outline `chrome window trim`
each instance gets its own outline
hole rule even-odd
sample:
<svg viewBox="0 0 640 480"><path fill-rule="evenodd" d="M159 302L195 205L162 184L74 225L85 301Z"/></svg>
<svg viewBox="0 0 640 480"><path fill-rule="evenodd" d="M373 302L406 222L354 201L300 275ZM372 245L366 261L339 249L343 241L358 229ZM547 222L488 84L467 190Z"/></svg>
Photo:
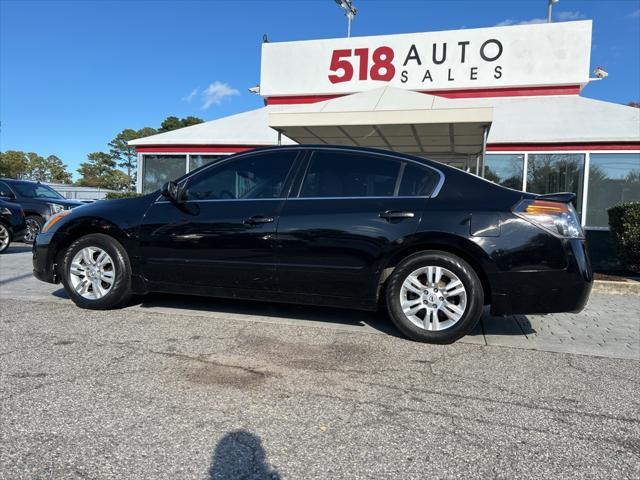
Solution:
<svg viewBox="0 0 640 480"><path fill-rule="evenodd" d="M262 201L307 200L350 200L383 199L427 199L432 198L427 196L344 196L340 197L282 197L272 198L232 199L216 199L194 200L185 200L180 204L199 202L197 203L210 202L224 202L247 201ZM162 196L161 194L154 203L175 203L169 200L161 200Z"/></svg>
<svg viewBox="0 0 640 480"><path fill-rule="evenodd" d="M387 157L402 162L410 162L424 168L430 169L439 174L439 180L434 189L429 196L390 196L342 197L310 197L306 198L297 196L295 197L280 197L272 199L221 199L199 200L189 200L181 203L186 203L196 201L227 201L240 200L244 201L255 200L278 200L285 199L289 200L296 199L333 199L376 198L436 198L440 192L445 181L445 174L437 168L413 159L397 156L390 153L385 153L354 150L328 146L329 147L289 147L285 150L308 151L312 152L325 151L356 152L373 156ZM181 179L179 183L187 182L194 174L201 174L211 168L220 166L227 162L253 155L257 155L268 152L279 151L275 148L248 151L230 155L228 158L213 162L197 172L189 172ZM170 201L162 201L157 199L154 203L173 203ZM304 172L303 180L307 172ZM307 167L311 164L309 160ZM298 195L302 194L300 189ZM161 193L158 198L162 198ZM300 187L302 188L302 181Z"/></svg>

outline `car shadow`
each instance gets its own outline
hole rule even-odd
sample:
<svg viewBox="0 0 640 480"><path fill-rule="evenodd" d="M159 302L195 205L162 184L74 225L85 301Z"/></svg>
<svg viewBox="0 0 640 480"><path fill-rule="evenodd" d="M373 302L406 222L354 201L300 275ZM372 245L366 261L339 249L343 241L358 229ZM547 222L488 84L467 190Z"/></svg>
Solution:
<svg viewBox="0 0 640 480"><path fill-rule="evenodd" d="M264 317L273 317L288 320L297 320L315 322L322 324L331 324L366 327L401 338L403 337L383 311L374 312L343 309L330 307L288 304L251 300L241 300L166 294L150 294L139 298L134 302L143 308L168 308L220 313L234 315L248 315Z"/></svg>
<svg viewBox="0 0 640 480"><path fill-rule="evenodd" d="M30 245L20 244L18 245L10 244L6 251L2 253L2 255L6 255L23 253L32 251L32 247Z"/></svg>
<svg viewBox="0 0 640 480"><path fill-rule="evenodd" d="M528 318L524 315L495 316L490 314L489 307L485 307L480 321L474 330L468 335L478 335L514 336L527 335L535 334L536 332Z"/></svg>
<svg viewBox="0 0 640 480"><path fill-rule="evenodd" d="M405 338L392 323L383 309L376 312L353 310L329 307L278 303L253 300L242 300L167 294L153 294L137 297L132 303L144 308L168 308L186 310L193 310L201 312L212 312L233 315L248 315L260 317L272 317L287 320L296 320L314 322L327 325L343 325L359 327L368 327L373 330L400 338ZM489 333L493 335L526 335L536 333L529 321L524 315L501 317L491 315L486 307L481 320L467 336L481 336Z"/></svg>
<svg viewBox="0 0 640 480"><path fill-rule="evenodd" d="M259 437L245 430L238 430L226 433L216 445L207 474L206 480L238 480L242 479L263 480L279 480L282 476L268 465L265 452Z"/></svg>

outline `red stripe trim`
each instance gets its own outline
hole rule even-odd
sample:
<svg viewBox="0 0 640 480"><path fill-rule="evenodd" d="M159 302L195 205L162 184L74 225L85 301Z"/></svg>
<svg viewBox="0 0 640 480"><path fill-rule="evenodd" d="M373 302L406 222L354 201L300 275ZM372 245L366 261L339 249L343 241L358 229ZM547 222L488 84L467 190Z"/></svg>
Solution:
<svg viewBox="0 0 640 480"><path fill-rule="evenodd" d="M266 98L267 105L294 104L304 104L315 103L323 101L341 97L346 95L340 94L335 94L331 95L302 95L296 96L274 97L270 97Z"/></svg>
<svg viewBox="0 0 640 480"><path fill-rule="evenodd" d="M505 143L499 144L491 144L487 145L487 151L547 151L558 150L562 151L569 150L581 150L585 151L594 150L640 150L640 142L600 142L598 143L561 143L533 144L517 143L509 144Z"/></svg>
<svg viewBox="0 0 640 480"><path fill-rule="evenodd" d="M420 93L428 93L432 95L448 98L476 98L499 97L527 96L554 95L578 95L580 91L580 85L571 85L567 86L557 86L525 87L495 88L460 90L455 90L425 91Z"/></svg>
<svg viewBox="0 0 640 480"><path fill-rule="evenodd" d="M256 148L263 147L256 145L187 145L147 145L143 146L137 146L135 150L139 153L235 153L247 151Z"/></svg>
<svg viewBox="0 0 640 480"><path fill-rule="evenodd" d="M474 89L452 90L427 90L418 92L448 98L477 98L500 97L527 96L554 95L577 95L580 91L580 85L570 85L566 86L519 87ZM348 95L346 94L328 94L326 95L304 95L284 96L268 97L266 101L268 105L289 104L302 104L315 103Z"/></svg>

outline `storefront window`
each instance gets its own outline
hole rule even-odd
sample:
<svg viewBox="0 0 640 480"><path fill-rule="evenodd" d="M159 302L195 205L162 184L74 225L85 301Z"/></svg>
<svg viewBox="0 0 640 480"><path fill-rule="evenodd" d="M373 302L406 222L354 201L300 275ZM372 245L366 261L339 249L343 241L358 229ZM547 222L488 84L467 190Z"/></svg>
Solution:
<svg viewBox="0 0 640 480"><path fill-rule="evenodd" d="M225 157L225 155L195 155L191 154L189 162L189 171L191 171L202 166L219 159Z"/></svg>
<svg viewBox="0 0 640 480"><path fill-rule="evenodd" d="M148 193L158 189L167 181L174 180L186 173L186 155L143 155L143 193Z"/></svg>
<svg viewBox="0 0 640 480"><path fill-rule="evenodd" d="M574 205L579 214L581 214L582 204L582 196L584 172L584 154L528 154L527 182L527 192L542 194L560 192L572 192L576 194L576 201L574 201Z"/></svg>
<svg viewBox="0 0 640 480"><path fill-rule="evenodd" d="M485 165L484 178L493 182L512 189L522 190L523 182L524 154L488 154L485 158Z"/></svg>
<svg viewBox="0 0 640 480"><path fill-rule="evenodd" d="M627 154L590 154L590 161L586 227L608 227L608 218L607 209L621 202L640 201L640 153L631 153Z"/></svg>

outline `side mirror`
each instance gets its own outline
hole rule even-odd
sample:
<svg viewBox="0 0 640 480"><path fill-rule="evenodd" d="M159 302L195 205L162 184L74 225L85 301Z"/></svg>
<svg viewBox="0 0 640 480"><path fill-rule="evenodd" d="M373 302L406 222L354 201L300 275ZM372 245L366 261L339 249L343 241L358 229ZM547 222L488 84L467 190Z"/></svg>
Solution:
<svg viewBox="0 0 640 480"><path fill-rule="evenodd" d="M178 184L173 181L169 181L164 184L161 189L161 194L165 197L176 203L182 203L182 190Z"/></svg>

